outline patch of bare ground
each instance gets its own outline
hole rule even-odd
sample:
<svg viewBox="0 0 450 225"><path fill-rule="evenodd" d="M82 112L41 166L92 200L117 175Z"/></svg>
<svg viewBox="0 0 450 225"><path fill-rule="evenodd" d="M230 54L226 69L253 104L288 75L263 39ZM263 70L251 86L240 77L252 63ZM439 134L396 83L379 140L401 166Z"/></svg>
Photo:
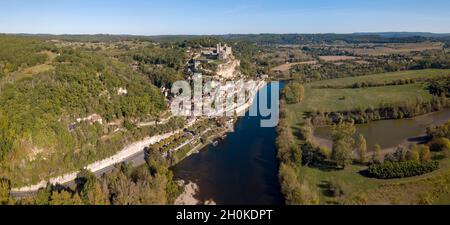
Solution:
<svg viewBox="0 0 450 225"><path fill-rule="evenodd" d="M395 54L409 54L415 52L420 52L428 50L440 50L443 48L443 44L439 42L423 42L421 43L401 43L387 44L379 46L359 46L352 48L340 48L340 50L347 51L358 55L377 56L381 56Z"/></svg>
<svg viewBox="0 0 450 225"><path fill-rule="evenodd" d="M354 60L359 59L358 57L348 56L319 56L320 60L327 62L336 62L341 61Z"/></svg>
<svg viewBox="0 0 450 225"><path fill-rule="evenodd" d="M176 199L174 204L177 205L199 205L200 201L195 198L195 195L198 193L199 189L198 185L194 183L191 182L185 185L184 185L184 181L179 182L184 186L184 192Z"/></svg>
<svg viewBox="0 0 450 225"><path fill-rule="evenodd" d="M313 65L317 64L317 61L305 61L305 62L287 63L273 68L272 71L282 72L286 72L290 70L293 67L297 65Z"/></svg>
<svg viewBox="0 0 450 225"><path fill-rule="evenodd" d="M216 205L216 203L212 200L208 200L204 202L202 202L196 198L196 196L200 190L198 185L192 182L187 183L186 186L184 181L178 181L179 185L185 186L184 187L184 192L175 200L174 205L186 205L190 206L197 205Z"/></svg>

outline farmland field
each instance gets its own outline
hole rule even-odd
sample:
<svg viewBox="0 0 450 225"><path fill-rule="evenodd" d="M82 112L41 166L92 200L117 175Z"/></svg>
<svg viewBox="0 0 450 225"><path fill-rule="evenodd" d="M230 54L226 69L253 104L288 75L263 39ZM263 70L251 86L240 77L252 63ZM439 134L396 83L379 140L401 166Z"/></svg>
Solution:
<svg viewBox="0 0 450 225"><path fill-rule="evenodd" d="M288 109L296 115L294 117L296 124L301 123L306 112L313 112L318 110L324 112L329 112L344 111L371 107L375 108L383 104L396 104L415 103L418 99L423 100L428 100L433 97L426 89L425 84L420 83L392 86L387 86L364 88L344 88L340 89L328 88L318 88L325 86L332 87L350 85L360 82L374 82L372 83L393 81L401 79L424 78L435 78L445 76L450 76L450 70L416 70L412 71L406 71L345 78L313 82L309 84L305 85L305 98L301 103L297 104L288 105Z"/></svg>
<svg viewBox="0 0 450 225"><path fill-rule="evenodd" d="M333 111L341 111L361 108L376 107L383 103L400 104L409 101L416 101L418 97L423 100L428 100L432 97L424 87L423 84L410 84L412 85L391 86L360 89L316 89L307 87L306 90L304 102L296 106L300 109L307 111L312 111L319 110L328 112Z"/></svg>
<svg viewBox="0 0 450 225"><path fill-rule="evenodd" d="M394 54L409 54L413 52L418 52L428 50L441 50L443 45L442 43L436 42L425 42L421 43L408 43L404 44L402 43L390 44L386 44L382 46L358 46L355 48L339 48L357 55L366 56L380 56Z"/></svg>
<svg viewBox="0 0 450 225"><path fill-rule="evenodd" d="M289 71L291 68L297 65L313 65L318 63L315 61L307 61L305 62L289 63L284 64L273 68L272 70L274 71L285 72Z"/></svg>
<svg viewBox="0 0 450 225"><path fill-rule="evenodd" d="M353 60L358 59L360 58L349 56L320 56L319 59L328 62L335 62L340 61Z"/></svg>
<svg viewBox="0 0 450 225"><path fill-rule="evenodd" d="M429 69L425 70L414 70L397 72L371 75L355 77L350 77L338 79L328 80L322 81L318 81L311 84L312 87L327 86L344 86L351 85L355 83L368 82L375 83L388 82L397 80L410 79L426 78L428 79L444 77L445 76L450 77L450 70L434 69Z"/></svg>

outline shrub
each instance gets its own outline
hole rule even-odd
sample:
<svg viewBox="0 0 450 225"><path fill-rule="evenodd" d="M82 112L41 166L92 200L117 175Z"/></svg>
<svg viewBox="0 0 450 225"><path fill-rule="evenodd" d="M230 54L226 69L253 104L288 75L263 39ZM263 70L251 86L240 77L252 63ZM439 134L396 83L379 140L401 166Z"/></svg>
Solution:
<svg viewBox="0 0 450 225"><path fill-rule="evenodd" d="M442 137L440 138L434 138L430 144L430 149L433 151L437 152L450 150L450 140L447 138Z"/></svg>
<svg viewBox="0 0 450 225"><path fill-rule="evenodd" d="M423 162L422 163L411 161L406 162L388 162L381 164L375 164L369 167L368 171L370 175L376 178L382 179L386 179L401 178L410 177L422 175L436 170L439 168L439 164L437 161Z"/></svg>

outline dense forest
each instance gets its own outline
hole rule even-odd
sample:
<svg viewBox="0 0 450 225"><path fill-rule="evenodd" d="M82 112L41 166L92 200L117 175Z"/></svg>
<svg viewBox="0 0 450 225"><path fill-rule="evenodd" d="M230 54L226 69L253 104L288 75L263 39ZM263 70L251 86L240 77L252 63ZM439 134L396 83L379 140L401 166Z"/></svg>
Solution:
<svg viewBox="0 0 450 225"><path fill-rule="evenodd" d="M297 45L316 44L329 44L333 43L337 41L344 41L348 43L356 44L363 43L408 43L421 42L429 40L433 40L435 39L430 37L416 36L392 37L384 36L376 34L253 34L245 35L233 34L221 36L223 39L230 40L243 40L264 45L297 44Z"/></svg>
<svg viewBox="0 0 450 225"><path fill-rule="evenodd" d="M157 82L139 71L133 71L129 64L110 57L100 51L84 48L57 47L47 42L26 37L0 36L0 63L4 76L16 78L14 82L1 82L0 105L0 148L1 176L6 176L13 180L13 184L35 182L43 178L39 171L46 171L48 177L72 169L79 169L85 163L111 155L126 141L142 135L144 128L134 131L140 135L112 131L132 121L148 120L158 118L166 109L166 102L160 90L152 84ZM98 115L104 123L76 122L91 115ZM45 62L46 70L26 74L21 70L37 66L43 66ZM167 68L171 68L170 62L157 60L150 55L147 59L153 64L167 63ZM164 129L153 129L152 133L168 130ZM128 94L119 93L121 89ZM135 127L126 126L129 130ZM177 56L168 59L176 58L180 62Z"/></svg>

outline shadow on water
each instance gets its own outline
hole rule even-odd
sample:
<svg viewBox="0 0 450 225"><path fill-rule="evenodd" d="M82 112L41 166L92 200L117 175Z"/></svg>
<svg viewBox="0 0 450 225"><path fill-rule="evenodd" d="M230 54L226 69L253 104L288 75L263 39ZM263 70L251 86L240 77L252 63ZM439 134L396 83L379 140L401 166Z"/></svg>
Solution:
<svg viewBox="0 0 450 225"><path fill-rule="evenodd" d="M280 191L280 185L278 179L278 169L279 165L276 156L277 154L275 145L276 133L275 128L261 128L260 123L262 117L251 117L247 115L237 122L235 126L235 132L228 134L227 138L219 143L216 147L210 145L199 153L191 156L173 168L175 178L196 183L200 190L196 197L202 202L212 200L216 203L222 205L280 205L284 204L284 199Z"/></svg>

